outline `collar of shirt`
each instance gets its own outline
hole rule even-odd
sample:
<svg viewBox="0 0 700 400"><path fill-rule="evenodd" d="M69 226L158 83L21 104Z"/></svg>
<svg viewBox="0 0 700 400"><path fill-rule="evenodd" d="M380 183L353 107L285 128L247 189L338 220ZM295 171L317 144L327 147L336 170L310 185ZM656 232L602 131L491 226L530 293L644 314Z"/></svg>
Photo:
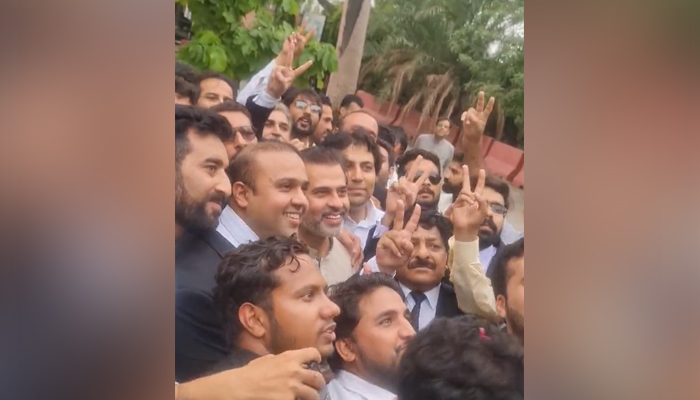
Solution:
<svg viewBox="0 0 700 400"><path fill-rule="evenodd" d="M382 219L384 212L376 208L371 200L368 200L366 205L367 209L367 216L364 220L357 222L353 221L351 217L347 214L345 218L345 224L347 224L351 227L357 227L370 228L378 223Z"/></svg>
<svg viewBox="0 0 700 400"><path fill-rule="evenodd" d="M219 219L219 224L217 227L217 231L236 247L255 241L259 239L257 235L252 230L235 212L231 207L226 206L223 211Z"/></svg>
<svg viewBox="0 0 700 400"><path fill-rule="evenodd" d="M440 291L441 284L439 284L428 291L424 293L427 298L428 305L432 310L436 309ZM413 291L399 282L401 288L407 303L407 307L411 310L415 305L415 301L411 295L409 294Z"/></svg>
<svg viewBox="0 0 700 400"><path fill-rule="evenodd" d="M308 248L309 252L309 256L310 256L315 259L319 259L319 254L317 250L310 247ZM335 242L335 238L331 237L330 240L330 245L328 249L328 254L325 256L327 257L330 255L333 248Z"/></svg>
<svg viewBox="0 0 700 400"><path fill-rule="evenodd" d="M369 400L392 400L396 398L396 395L387 390L373 384L347 371L341 370L336 375L334 380L329 384L331 391L331 396L334 400L333 393L337 389L332 387L337 385L347 392L351 392L358 395L362 398ZM348 398L341 395L340 399Z"/></svg>
<svg viewBox="0 0 700 400"><path fill-rule="evenodd" d="M483 271L486 274L487 271L489 266L492 259L495 255L497 251L497 249L493 246L489 246L479 252L479 258L482 265Z"/></svg>

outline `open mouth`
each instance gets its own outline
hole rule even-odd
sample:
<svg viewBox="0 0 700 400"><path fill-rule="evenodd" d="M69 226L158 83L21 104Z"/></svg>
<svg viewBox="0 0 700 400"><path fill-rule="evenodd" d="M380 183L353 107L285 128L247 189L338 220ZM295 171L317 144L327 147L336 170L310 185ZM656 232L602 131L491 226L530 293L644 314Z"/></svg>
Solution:
<svg viewBox="0 0 700 400"><path fill-rule="evenodd" d="M286 218L287 218L298 223L300 219L301 214L300 213L288 212L283 214Z"/></svg>
<svg viewBox="0 0 700 400"><path fill-rule="evenodd" d="M302 129L303 130L308 130L311 125L311 121L309 118L303 117L299 119L297 123L298 128Z"/></svg>
<svg viewBox="0 0 700 400"><path fill-rule="evenodd" d="M321 335L327 337L330 341L334 341L336 339L335 328L336 330L336 325L337 324L333 323L321 331Z"/></svg>
<svg viewBox="0 0 700 400"><path fill-rule="evenodd" d="M329 224L333 225L337 225L341 223L344 217L344 213L327 213L329 214L324 214L322 217L323 221Z"/></svg>

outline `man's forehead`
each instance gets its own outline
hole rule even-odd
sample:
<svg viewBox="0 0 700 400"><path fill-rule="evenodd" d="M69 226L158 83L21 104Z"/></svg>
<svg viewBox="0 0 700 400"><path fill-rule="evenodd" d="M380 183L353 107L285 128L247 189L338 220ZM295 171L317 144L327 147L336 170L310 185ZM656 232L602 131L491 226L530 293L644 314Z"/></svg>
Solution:
<svg viewBox="0 0 700 400"><path fill-rule="evenodd" d="M373 161L374 159L372 154L367 147L360 145L354 145L354 144L342 151L342 153L348 161L356 161L354 162L362 161L366 161L368 160Z"/></svg>
<svg viewBox="0 0 700 400"><path fill-rule="evenodd" d="M250 118L242 112L234 111L226 111L218 113L226 118L233 127L237 127L247 123L249 126L251 123Z"/></svg>
<svg viewBox="0 0 700 400"><path fill-rule="evenodd" d="M318 100L310 96L305 94L300 94L302 95L298 95L294 100L295 102L298 101L305 101L314 104L319 105Z"/></svg>
<svg viewBox="0 0 700 400"><path fill-rule="evenodd" d="M200 87L203 89L214 90L214 89L222 91L221 90L232 93L232 89L230 85L226 81L219 78L208 78L200 81Z"/></svg>
<svg viewBox="0 0 700 400"><path fill-rule="evenodd" d="M256 175L261 175L261 173L272 178L273 180L277 180L286 178L293 179L307 180L306 168L300 156L290 151L276 152L262 151L255 154L255 163ZM269 163L270 159L274 159L276 163ZM279 167L283 164L283 168Z"/></svg>
<svg viewBox="0 0 700 400"><path fill-rule="evenodd" d="M406 306L400 295L394 290L385 286L375 288L372 292L363 296L359 303L359 308L361 313L360 318L374 318L384 313L391 312L396 312L402 315L406 310Z"/></svg>
<svg viewBox="0 0 700 400"><path fill-rule="evenodd" d="M280 280L278 289L285 290L294 291L306 286L316 286L325 287L326 283L319 270L317 261L306 254L301 254L296 256L296 260L288 257L284 264L272 273Z"/></svg>
<svg viewBox="0 0 700 400"><path fill-rule="evenodd" d="M505 203L503 196L499 193L493 189L489 187L485 187L483 191L482 197L488 202L491 203L496 203L504 205Z"/></svg>
<svg viewBox="0 0 700 400"><path fill-rule="evenodd" d="M419 225L416 231L412 235L412 239L423 239L427 240L432 239L437 239L441 240L440 234L438 229L434 226L428 229L424 227Z"/></svg>
<svg viewBox="0 0 700 400"><path fill-rule="evenodd" d="M417 170L426 173L438 172L438 169L432 161L423 159L418 166ZM408 174L416 160L412 160L406 164L405 169L405 174Z"/></svg>
<svg viewBox="0 0 700 400"><path fill-rule="evenodd" d="M313 164L307 164L306 169L309 181L310 187L321 186L344 186L346 183L346 176L340 165L333 165L333 166Z"/></svg>

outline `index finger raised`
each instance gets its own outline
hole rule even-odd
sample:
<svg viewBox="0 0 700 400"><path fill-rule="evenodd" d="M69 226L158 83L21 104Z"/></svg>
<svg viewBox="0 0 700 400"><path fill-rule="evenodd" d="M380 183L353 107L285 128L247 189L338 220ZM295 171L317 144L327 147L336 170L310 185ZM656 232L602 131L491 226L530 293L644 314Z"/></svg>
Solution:
<svg viewBox="0 0 700 400"><path fill-rule="evenodd" d="M406 177L409 183L413 182L413 181L418 170L419 165L423 159L423 158L420 154L415 160L412 165Z"/></svg>
<svg viewBox="0 0 700 400"><path fill-rule="evenodd" d="M467 165L463 165L462 168L463 177L462 186L462 191L464 192L471 193L471 186L469 172L469 168Z"/></svg>
<svg viewBox="0 0 700 400"><path fill-rule="evenodd" d="M394 230L402 230L404 225L405 204L402 200L398 200L397 203L396 212L395 210L394 220L392 228Z"/></svg>
<svg viewBox="0 0 700 400"><path fill-rule="evenodd" d="M484 169L480 169L479 171L478 180L474 192L477 194L482 195L485 187L486 173Z"/></svg>
<svg viewBox="0 0 700 400"><path fill-rule="evenodd" d="M405 227L405 230L407 230L410 232L415 232L417 228L421 213L421 206L418 204L416 204L412 213L411 217Z"/></svg>

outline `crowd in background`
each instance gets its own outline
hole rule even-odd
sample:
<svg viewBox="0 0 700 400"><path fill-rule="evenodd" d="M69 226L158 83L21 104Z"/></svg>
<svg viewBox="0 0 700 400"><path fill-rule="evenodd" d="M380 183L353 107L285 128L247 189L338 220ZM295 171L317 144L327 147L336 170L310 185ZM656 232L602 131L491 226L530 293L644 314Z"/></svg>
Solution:
<svg viewBox="0 0 700 400"><path fill-rule="evenodd" d="M524 333L524 237L506 221L511 199L509 185L485 171L480 142L495 100L479 93L476 104L455 121L448 117L438 120L434 131L410 139L400 127L378 124L357 95L347 94L338 105L311 89L299 89L293 84L311 63L293 67L310 36L295 32L285 42L281 53L243 87L224 76L176 62L175 82L176 254L176 399L403 399L523 399ZM454 144L446 139L454 122L461 124L461 134Z"/></svg>

